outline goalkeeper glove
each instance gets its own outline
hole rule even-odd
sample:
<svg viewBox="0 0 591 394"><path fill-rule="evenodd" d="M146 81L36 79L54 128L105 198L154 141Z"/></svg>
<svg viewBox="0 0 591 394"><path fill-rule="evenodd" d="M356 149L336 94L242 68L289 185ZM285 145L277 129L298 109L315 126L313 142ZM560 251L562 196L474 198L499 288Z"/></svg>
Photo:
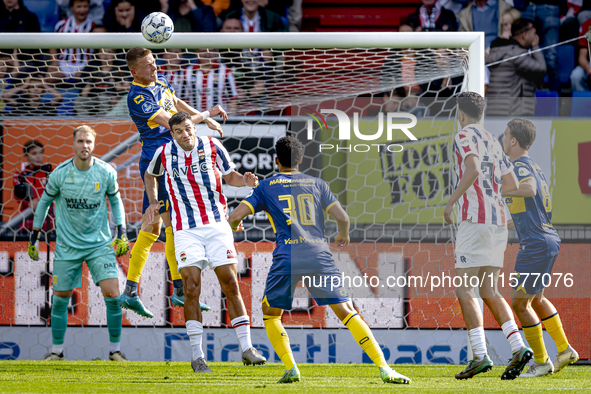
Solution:
<svg viewBox="0 0 591 394"><path fill-rule="evenodd" d="M31 233L30 242L28 246L28 254L31 259L35 261L39 261L39 245L40 231L38 230L33 230Z"/></svg>
<svg viewBox="0 0 591 394"><path fill-rule="evenodd" d="M115 251L117 258L128 253L129 249L129 245L125 227L120 224L117 228L117 236L110 245L110 247L116 246Z"/></svg>

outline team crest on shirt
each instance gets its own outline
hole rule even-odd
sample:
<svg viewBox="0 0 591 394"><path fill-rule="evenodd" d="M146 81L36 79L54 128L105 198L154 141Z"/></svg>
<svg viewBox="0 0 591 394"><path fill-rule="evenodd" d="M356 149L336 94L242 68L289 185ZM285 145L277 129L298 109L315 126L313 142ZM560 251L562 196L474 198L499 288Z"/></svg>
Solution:
<svg viewBox="0 0 591 394"><path fill-rule="evenodd" d="M227 250L227 258L230 259L236 258L236 254L235 252L231 250Z"/></svg>
<svg viewBox="0 0 591 394"><path fill-rule="evenodd" d="M180 256L181 261L185 262L187 258L186 253L183 251L182 251L179 256Z"/></svg>
<svg viewBox="0 0 591 394"><path fill-rule="evenodd" d="M200 149L198 152L199 159L201 160L205 159L205 153L203 149Z"/></svg>
<svg viewBox="0 0 591 394"><path fill-rule="evenodd" d="M101 188L101 186L100 182L95 182L94 185L94 191L95 193L100 192Z"/></svg>
<svg viewBox="0 0 591 394"><path fill-rule="evenodd" d="M55 273L52 277L53 286L56 286L58 283L58 277Z"/></svg>

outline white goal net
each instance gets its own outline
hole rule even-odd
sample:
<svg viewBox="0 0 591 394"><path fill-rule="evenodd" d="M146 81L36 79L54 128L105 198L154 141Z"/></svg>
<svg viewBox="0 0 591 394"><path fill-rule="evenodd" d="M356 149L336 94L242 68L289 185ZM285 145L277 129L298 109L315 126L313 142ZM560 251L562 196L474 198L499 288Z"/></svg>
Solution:
<svg viewBox="0 0 591 394"><path fill-rule="evenodd" d="M49 248L42 245L39 262L29 260L26 246L31 223L31 203L43 189L45 173L72 155L72 129L86 123L98 132L95 153L116 168L126 211L130 241L134 240L140 225L143 185L139 172L140 139L127 110L127 94L132 79L124 60L125 50L138 45L152 48L160 71L171 82L177 96L202 111L221 103L229 112L222 141L240 172L252 171L262 180L274 174L274 143L284 135L294 135L304 144L303 172L324 179L351 218L352 245L333 252L339 268L352 277L395 278L385 286L353 284L353 303L373 331L390 363L463 363L467 356L463 321L451 286L435 283L428 276L453 276L452 230L444 225L443 211L452 186L452 138L455 127L455 94L465 90L483 93L483 37L482 33L260 34L175 34L167 44L155 47L136 34L6 34L0 35L2 170L2 221L0 225L0 301L0 358L39 359L50 344L51 272L55 237L51 220L45 226ZM141 278L141 298L156 317L147 319L125 310L122 348L131 360L189 360L182 310L169 305L172 288L162 242L155 243ZM329 308L317 306L303 287L297 289L293 310L283 315L297 362L370 362ZM240 288L253 325L253 343L271 362L279 362L263 330L261 302L275 238L271 224L263 213L245 219L245 232L235 235L239 257ZM72 297L65 346L67 359L105 358L108 337L103 299L85 268L83 286ZM204 314L204 347L208 361L238 361L238 343L229 322L224 297L213 272L204 271L202 298L213 310ZM387 131L387 113L403 113L417 118L411 130L417 140L410 140L400 127ZM224 186L231 211L250 190ZM350 118L350 137L342 138L338 114ZM119 259L121 290L127 273L128 257ZM337 231L335 221L327 221L327 235L331 241ZM43 157L37 163L30 152L42 146ZM213 135L199 124L198 133Z"/></svg>

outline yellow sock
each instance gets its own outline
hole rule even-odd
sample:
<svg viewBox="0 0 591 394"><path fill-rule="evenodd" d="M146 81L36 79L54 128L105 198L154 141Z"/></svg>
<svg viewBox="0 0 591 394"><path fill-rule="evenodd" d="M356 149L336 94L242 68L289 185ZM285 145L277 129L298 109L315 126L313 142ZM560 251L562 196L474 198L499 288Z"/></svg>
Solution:
<svg viewBox="0 0 591 394"><path fill-rule="evenodd" d="M281 322L281 316L275 316L263 315L266 332L273 348L282 361L285 366L286 370L292 369L295 363L288 336Z"/></svg>
<svg viewBox="0 0 591 394"><path fill-rule="evenodd" d="M165 229L166 238L165 251L166 257L169 267L171 274L172 281L181 279L181 275L179 272L175 252L174 240L174 236L173 231L171 225Z"/></svg>
<svg viewBox="0 0 591 394"><path fill-rule="evenodd" d="M532 349L534 353L534 359L536 363L542 363L547 362L548 356L543 339L542 325L539 321L536 325L527 327L523 327L522 326L525 338Z"/></svg>
<svg viewBox="0 0 591 394"><path fill-rule="evenodd" d="M139 283L142 272L145 265L151 248L155 241L157 240L158 236L154 234L140 230L136 241L133 247L130 255L128 275L127 276L127 280Z"/></svg>
<svg viewBox="0 0 591 394"><path fill-rule="evenodd" d="M375 339L370 329L367 325L356 312L352 312L342 321L352 334L354 338L359 345L361 347L374 363L377 367L387 368L389 367L385 359L382 351L378 343Z"/></svg>
<svg viewBox="0 0 591 394"><path fill-rule="evenodd" d="M567 349L569 345L568 341L564 332L562 324L558 313L555 314L547 318L542 320L543 323L547 331L554 341L557 347L558 352L561 352Z"/></svg>

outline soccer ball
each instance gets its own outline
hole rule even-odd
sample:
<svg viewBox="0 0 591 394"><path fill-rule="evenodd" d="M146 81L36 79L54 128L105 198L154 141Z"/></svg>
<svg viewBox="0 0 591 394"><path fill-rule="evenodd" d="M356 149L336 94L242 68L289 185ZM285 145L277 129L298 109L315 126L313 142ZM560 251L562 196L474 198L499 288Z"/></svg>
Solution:
<svg viewBox="0 0 591 394"><path fill-rule="evenodd" d="M174 30L173 22L167 14L160 12L153 12L144 18L141 25L141 30L145 39L151 43L160 44L164 43L170 39Z"/></svg>

